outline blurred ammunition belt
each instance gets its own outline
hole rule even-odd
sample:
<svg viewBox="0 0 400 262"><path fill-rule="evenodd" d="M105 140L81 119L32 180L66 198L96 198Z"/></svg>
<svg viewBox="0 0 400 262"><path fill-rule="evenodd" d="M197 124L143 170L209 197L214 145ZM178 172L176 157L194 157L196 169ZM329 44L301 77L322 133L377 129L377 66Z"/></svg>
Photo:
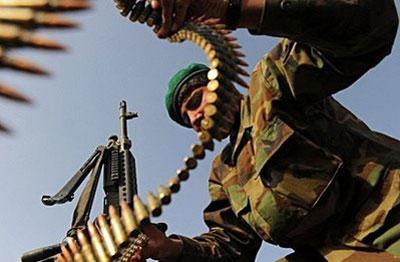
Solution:
<svg viewBox="0 0 400 262"><path fill-rule="evenodd" d="M190 171L196 168L199 160L204 159L207 150L213 151L214 147L214 139L220 140L226 136L231 129L235 121L232 108L237 112L240 106L241 96L234 83L247 87L246 83L239 75L249 76L242 67L248 65L241 59L245 55L236 50L241 47L235 43L236 38L229 36L231 31L227 30L214 19L203 21L199 20L186 23L180 30L168 38L169 42L178 43L187 40L192 41L203 50L209 62L208 83L207 87L209 92L206 98L205 117L201 123L202 131L198 133L198 142L191 146L191 155L184 158L184 167L177 170L177 174L164 185L159 186L156 194L148 192L146 205L136 194L133 201L133 210L125 203L121 203L119 207L110 207L109 213L110 217L106 219L103 214L96 218L96 225L89 223L87 229L78 232L76 240L69 239L67 244L62 247L62 253L58 255L57 261L127 261L139 247L134 244L135 240L140 233L140 225L150 223L150 218L160 216L162 212L162 206L171 203L171 195L179 191L181 182L188 180ZM147 1L115 0L117 8L123 16L128 16L131 21L144 23L158 30L161 19L160 10L153 10Z"/></svg>

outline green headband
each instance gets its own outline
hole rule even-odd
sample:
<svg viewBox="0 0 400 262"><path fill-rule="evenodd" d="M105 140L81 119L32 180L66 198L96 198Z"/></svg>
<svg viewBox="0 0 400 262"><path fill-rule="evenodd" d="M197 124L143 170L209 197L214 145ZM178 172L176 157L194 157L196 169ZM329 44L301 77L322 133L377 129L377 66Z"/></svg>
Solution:
<svg viewBox="0 0 400 262"><path fill-rule="evenodd" d="M170 80L168 84L167 92L165 98L165 102L168 113L171 119L180 124L186 127L190 127L190 125L183 120L180 110L180 102L178 98L180 93L185 89L189 88L191 86L185 85L186 82L195 76L206 72L210 69L205 65L197 63L192 63L187 67L178 71Z"/></svg>

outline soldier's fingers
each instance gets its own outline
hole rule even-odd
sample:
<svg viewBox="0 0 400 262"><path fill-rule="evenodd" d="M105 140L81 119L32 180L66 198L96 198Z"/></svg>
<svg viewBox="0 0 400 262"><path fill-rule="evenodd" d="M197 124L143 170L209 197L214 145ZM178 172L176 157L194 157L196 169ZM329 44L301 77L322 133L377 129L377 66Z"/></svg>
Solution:
<svg viewBox="0 0 400 262"><path fill-rule="evenodd" d="M139 251L136 251L133 256L132 255L129 259L129 262L139 262L143 261L142 257L140 256L142 255L137 252Z"/></svg>
<svg viewBox="0 0 400 262"><path fill-rule="evenodd" d="M152 0L151 3L151 5L153 9L160 9L161 7L161 2L160 4L159 0Z"/></svg>
<svg viewBox="0 0 400 262"><path fill-rule="evenodd" d="M187 13L188 8L190 4L190 1L187 1L177 0L174 6L175 18L174 22L172 26L172 31L177 31L183 24L185 20Z"/></svg>
<svg viewBox="0 0 400 262"><path fill-rule="evenodd" d="M160 29L157 34L159 36L157 37L163 38L167 37L170 32L171 27L172 23L172 18L174 6L174 0L161 0L162 14L162 25Z"/></svg>

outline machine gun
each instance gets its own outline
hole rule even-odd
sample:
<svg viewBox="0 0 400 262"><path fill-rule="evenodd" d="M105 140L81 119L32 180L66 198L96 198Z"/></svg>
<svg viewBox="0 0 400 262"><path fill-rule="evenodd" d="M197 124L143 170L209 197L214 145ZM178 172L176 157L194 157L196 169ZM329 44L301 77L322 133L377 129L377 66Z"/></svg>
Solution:
<svg viewBox="0 0 400 262"><path fill-rule="evenodd" d="M75 192L90 173L90 177L83 190L74 211L73 215L71 228L67 231L67 237L71 237L76 238L77 231L81 229L85 229L90 217L91 210L102 168L103 170L103 187L105 195L103 206L104 214L108 216L109 206L119 207L119 203L125 202L133 209L133 196L137 194L137 185L135 159L130 150L132 143L128 136L127 125L128 120L138 117L138 113L127 112L127 106L125 101L121 101L119 109L120 135L118 137L114 135L109 138L107 144L98 146L95 151L83 165L68 182L64 185L60 191L53 196L46 195L42 196L42 204L49 206L73 201ZM61 244L57 244L25 252L21 258L22 262L45 261L53 261L52 257L61 252Z"/></svg>

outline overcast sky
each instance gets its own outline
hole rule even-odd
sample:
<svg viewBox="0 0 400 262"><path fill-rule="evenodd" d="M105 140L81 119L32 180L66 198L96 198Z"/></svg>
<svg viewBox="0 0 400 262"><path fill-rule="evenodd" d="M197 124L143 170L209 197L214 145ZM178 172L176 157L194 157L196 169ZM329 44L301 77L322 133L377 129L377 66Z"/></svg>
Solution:
<svg viewBox="0 0 400 262"><path fill-rule="evenodd" d="M93 10L72 16L81 22L81 29L59 32L47 31L46 35L61 40L69 46L68 52L63 54L24 50L17 53L38 61L53 72L52 78L39 78L4 70L0 72L0 81L18 87L35 100L33 106L22 106L2 100L0 104L0 119L8 124L15 132L11 135L0 135L0 163L2 168L0 198L1 213L0 218L0 261L17 261L24 251L60 242L69 228L71 217L76 201L61 206L45 207L40 202L41 195L56 193L92 153L98 145L105 144L110 134L118 134L118 107L120 100L126 99L130 110L139 112L140 117L129 124L129 134L134 144L132 150L136 158L139 190L142 194L150 190L154 191L158 185L167 181L182 164L183 157L189 153L189 147L195 140L195 136L189 130L179 127L168 119L164 106L164 94L169 77L177 70L195 61L205 62L201 51L191 43L173 44L157 39L147 26L131 23L119 15L113 6L113 1L95 1ZM400 139L399 103L400 61L400 49L397 41L392 54L349 89L337 95L338 99L373 128ZM202 210L208 204L207 181L210 163L212 159L211 155L203 161L183 187L182 191L173 197L172 204L166 208L160 220L169 223L169 232L190 236L194 236L206 230L202 218ZM251 66L279 40L275 38L249 35L244 29L236 33ZM274 261L290 251L264 244L256 261ZM100 212L102 193L100 188L93 216Z"/></svg>

